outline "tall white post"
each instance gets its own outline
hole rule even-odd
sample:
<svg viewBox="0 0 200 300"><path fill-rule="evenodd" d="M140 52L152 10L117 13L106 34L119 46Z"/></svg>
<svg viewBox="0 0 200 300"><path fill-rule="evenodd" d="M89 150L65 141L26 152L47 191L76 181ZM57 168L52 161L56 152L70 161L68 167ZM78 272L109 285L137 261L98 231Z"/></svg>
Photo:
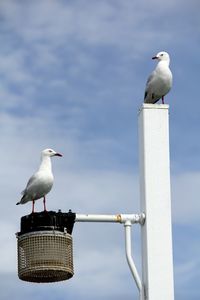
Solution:
<svg viewBox="0 0 200 300"><path fill-rule="evenodd" d="M172 239L171 218L170 176L169 145L169 129L168 122L169 106L165 104L143 104L139 112L139 144L140 166L140 198L141 212L145 212L146 218L145 223L142 227L142 279L144 294L142 299L155 300L174 300L173 271Z"/></svg>

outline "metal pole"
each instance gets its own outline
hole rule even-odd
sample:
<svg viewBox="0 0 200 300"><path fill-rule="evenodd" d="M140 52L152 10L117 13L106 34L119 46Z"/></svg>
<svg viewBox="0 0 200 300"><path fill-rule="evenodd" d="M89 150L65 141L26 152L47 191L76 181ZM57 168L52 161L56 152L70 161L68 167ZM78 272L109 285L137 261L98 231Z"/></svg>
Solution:
<svg viewBox="0 0 200 300"><path fill-rule="evenodd" d="M141 210L145 213L146 217L145 223L141 230L142 236L142 280L145 293L142 299L155 300L174 300L173 271L172 242L171 215L170 179L169 143L168 112L169 106L160 104L143 104L139 113L139 144L140 166L140 200Z"/></svg>
<svg viewBox="0 0 200 300"><path fill-rule="evenodd" d="M145 215L142 213L140 214L119 214L113 215L95 214L76 214L75 222L108 222L121 223L125 223L128 219L132 224L136 223L140 223L141 225L144 223L145 219Z"/></svg>
<svg viewBox="0 0 200 300"><path fill-rule="evenodd" d="M132 257L131 250L131 227L132 225L130 221L129 220L124 223L125 231L125 244L126 256L128 264L134 279L136 284L139 291L140 296L140 300L142 300L142 283L136 267Z"/></svg>

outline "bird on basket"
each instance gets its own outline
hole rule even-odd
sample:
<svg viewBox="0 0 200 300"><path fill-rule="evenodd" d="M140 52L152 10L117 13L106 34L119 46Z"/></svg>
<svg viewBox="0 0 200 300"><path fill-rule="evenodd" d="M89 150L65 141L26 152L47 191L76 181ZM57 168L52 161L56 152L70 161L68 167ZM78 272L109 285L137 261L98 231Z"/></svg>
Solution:
<svg viewBox="0 0 200 300"><path fill-rule="evenodd" d="M42 151L41 156L41 162L38 171L31 176L27 184L25 189L22 192L22 197L20 201L16 203L16 205L23 204L27 203L28 201L32 201L32 213L34 213L34 209L35 201L36 200L43 198L44 211L47 211L46 206L46 196L50 191L53 185L54 179L52 171L51 161L51 157L56 156L62 156L61 154L56 152L52 149L46 149Z"/></svg>
<svg viewBox="0 0 200 300"><path fill-rule="evenodd" d="M158 61L157 65L153 72L150 75L147 81L145 91L144 99L144 103L150 103L154 104L160 100L161 98L162 100L162 104L164 104L164 97L170 90L172 86L172 73L169 67L170 61L170 57L168 53L163 51L162 51L156 54L156 56L152 57L152 59L157 59Z"/></svg>

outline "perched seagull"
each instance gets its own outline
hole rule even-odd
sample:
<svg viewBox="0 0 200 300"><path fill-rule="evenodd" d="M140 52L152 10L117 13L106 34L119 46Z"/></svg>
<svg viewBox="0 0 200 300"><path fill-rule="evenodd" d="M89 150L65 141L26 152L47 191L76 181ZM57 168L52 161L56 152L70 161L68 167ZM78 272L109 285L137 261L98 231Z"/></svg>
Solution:
<svg viewBox="0 0 200 300"><path fill-rule="evenodd" d="M45 197L47 193L49 193L53 185L54 178L53 177L51 163L51 157L54 156L63 156L52 149L46 149L42 151L41 156L41 163L39 168L37 172L33 175L30 178L25 189L22 192L22 196L21 200L17 203L15 204L24 204L28 202L28 201L32 201L32 213L34 213L34 208L35 200L37 200L43 197L44 211L46 211L46 201Z"/></svg>
<svg viewBox="0 0 200 300"><path fill-rule="evenodd" d="M144 98L144 102L147 103L155 103L161 99L162 97L162 104L164 104L164 97L170 90L172 86L172 74L170 69L169 68L170 58L168 53L163 51L158 53L156 56L152 57L152 59L157 59L158 63L156 67L149 77L147 81L146 86Z"/></svg>

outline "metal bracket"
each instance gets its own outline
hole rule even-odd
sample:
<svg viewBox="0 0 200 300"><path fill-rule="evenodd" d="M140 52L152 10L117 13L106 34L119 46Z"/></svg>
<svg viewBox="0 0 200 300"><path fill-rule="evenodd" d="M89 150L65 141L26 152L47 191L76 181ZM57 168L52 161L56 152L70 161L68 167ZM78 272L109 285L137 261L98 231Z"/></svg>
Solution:
<svg viewBox="0 0 200 300"><path fill-rule="evenodd" d="M132 224L136 224L137 223L141 225L144 225L145 221L145 215L146 214L143 213L139 214L126 214L108 215L80 214L76 214L75 222L111 222L124 224L125 232L125 243L126 259L134 279L137 287L139 291L140 297L141 300L143 299L143 285L132 257L131 240L131 228Z"/></svg>

